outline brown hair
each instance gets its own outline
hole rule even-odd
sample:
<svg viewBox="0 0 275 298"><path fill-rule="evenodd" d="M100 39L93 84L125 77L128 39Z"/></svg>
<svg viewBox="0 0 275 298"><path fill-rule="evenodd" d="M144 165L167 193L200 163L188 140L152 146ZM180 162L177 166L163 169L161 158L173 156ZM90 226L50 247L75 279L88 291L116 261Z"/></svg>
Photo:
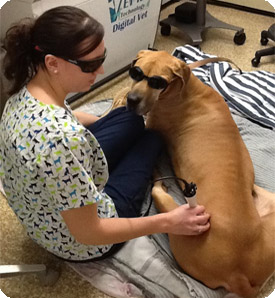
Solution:
<svg viewBox="0 0 275 298"><path fill-rule="evenodd" d="M57 56L69 58L73 59L77 59L91 52L99 45L103 38L104 34L103 26L97 21L81 9L71 6L61 6L48 10L35 20L28 18L24 19L10 28L7 32L4 41L4 49L7 51L4 59L4 73L8 80L12 80L13 84L9 94L11 95L19 91L34 75L37 71L39 65L44 66L44 59L46 54L51 54Z"/></svg>

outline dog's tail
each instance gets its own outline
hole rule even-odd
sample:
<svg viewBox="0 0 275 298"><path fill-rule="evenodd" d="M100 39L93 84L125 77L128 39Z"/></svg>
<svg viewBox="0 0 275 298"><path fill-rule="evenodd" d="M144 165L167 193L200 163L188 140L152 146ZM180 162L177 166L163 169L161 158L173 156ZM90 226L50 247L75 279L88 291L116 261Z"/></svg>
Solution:
<svg viewBox="0 0 275 298"><path fill-rule="evenodd" d="M260 286L251 282L245 274L241 273L233 273L230 277L228 281L228 285L226 288L229 292L234 293L241 297L255 297L259 291L260 290Z"/></svg>

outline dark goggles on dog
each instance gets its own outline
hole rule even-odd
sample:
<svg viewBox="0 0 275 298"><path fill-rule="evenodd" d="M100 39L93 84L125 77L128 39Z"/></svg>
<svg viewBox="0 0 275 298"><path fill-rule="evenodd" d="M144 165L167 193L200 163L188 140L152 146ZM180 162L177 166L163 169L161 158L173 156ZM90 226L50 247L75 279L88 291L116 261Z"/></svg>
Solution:
<svg viewBox="0 0 275 298"><path fill-rule="evenodd" d="M130 77L134 80L137 81L141 81L145 79L148 83L148 84L151 88L161 90L159 89L164 89L168 86L168 82L163 78L160 76L154 76L150 77L146 76L140 68L136 66L134 66L130 68L129 73Z"/></svg>
<svg viewBox="0 0 275 298"><path fill-rule="evenodd" d="M81 68L82 72L86 73L90 73L94 72L103 64L105 60L107 55L107 51L106 48L105 48L103 56L94 59L88 60L75 60L62 57L61 58L68 62L73 64L76 65Z"/></svg>

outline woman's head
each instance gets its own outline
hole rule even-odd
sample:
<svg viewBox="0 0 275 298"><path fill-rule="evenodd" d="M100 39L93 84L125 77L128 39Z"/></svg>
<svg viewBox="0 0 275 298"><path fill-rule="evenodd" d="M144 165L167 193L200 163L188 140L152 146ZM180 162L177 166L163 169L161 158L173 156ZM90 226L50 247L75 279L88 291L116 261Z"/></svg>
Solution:
<svg viewBox="0 0 275 298"><path fill-rule="evenodd" d="M39 66L44 67L44 63L45 55L50 54L67 59L78 60L94 50L102 42L104 34L104 30L102 25L82 10L71 6L60 6L47 11L36 20L30 19L25 19L8 30L4 42L4 46L7 52L4 62L4 68L5 74L8 79L13 80L13 88L9 91L12 94L20 90L20 88L30 80L37 71Z"/></svg>

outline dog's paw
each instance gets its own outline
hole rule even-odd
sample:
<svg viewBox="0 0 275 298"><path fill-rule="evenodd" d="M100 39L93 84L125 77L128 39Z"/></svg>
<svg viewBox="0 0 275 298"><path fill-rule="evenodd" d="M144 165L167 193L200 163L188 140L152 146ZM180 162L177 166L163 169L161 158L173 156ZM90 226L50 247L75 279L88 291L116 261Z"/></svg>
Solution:
<svg viewBox="0 0 275 298"><path fill-rule="evenodd" d="M114 98L113 104L113 108L117 108L122 106L126 106L127 100L127 95L130 90L130 88L128 87L126 87L124 88L117 93Z"/></svg>
<svg viewBox="0 0 275 298"><path fill-rule="evenodd" d="M168 188L164 185L162 181L157 181L155 182L154 183L154 187L158 189L162 192L165 191L163 192L168 192Z"/></svg>

